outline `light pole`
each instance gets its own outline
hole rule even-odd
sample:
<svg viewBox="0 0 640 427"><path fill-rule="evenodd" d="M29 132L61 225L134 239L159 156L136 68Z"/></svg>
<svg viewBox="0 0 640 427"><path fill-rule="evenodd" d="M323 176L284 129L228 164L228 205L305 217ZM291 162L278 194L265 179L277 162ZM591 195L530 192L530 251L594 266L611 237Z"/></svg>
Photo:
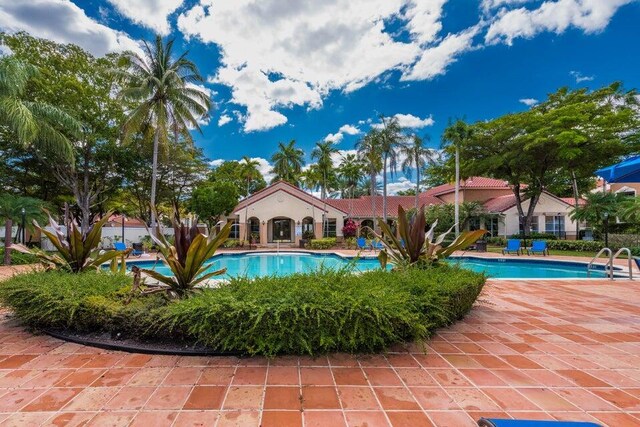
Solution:
<svg viewBox="0 0 640 427"><path fill-rule="evenodd" d="M604 212L603 216L604 218L604 223L605 243L605 247L608 247L608 238L609 214L608 212Z"/></svg>
<svg viewBox="0 0 640 427"><path fill-rule="evenodd" d="M24 207L21 210L21 242L24 246L26 239L26 235L25 231L26 223L26 211Z"/></svg>
<svg viewBox="0 0 640 427"><path fill-rule="evenodd" d="M126 246L125 239L125 216L126 215L122 214L121 225L122 243L124 243Z"/></svg>

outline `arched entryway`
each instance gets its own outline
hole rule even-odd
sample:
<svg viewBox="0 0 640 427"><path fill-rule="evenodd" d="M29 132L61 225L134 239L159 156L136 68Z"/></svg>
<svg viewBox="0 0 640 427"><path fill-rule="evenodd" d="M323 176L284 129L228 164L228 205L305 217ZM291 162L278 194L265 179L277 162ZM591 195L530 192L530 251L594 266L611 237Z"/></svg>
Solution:
<svg viewBox="0 0 640 427"><path fill-rule="evenodd" d="M361 221L360 226L360 235L363 237L372 237L374 228L374 224L373 220L369 219L366 219Z"/></svg>
<svg viewBox="0 0 640 427"><path fill-rule="evenodd" d="M269 220L268 234L268 238L270 243L279 242L292 243L294 238L294 223L291 218L283 217L277 217Z"/></svg>

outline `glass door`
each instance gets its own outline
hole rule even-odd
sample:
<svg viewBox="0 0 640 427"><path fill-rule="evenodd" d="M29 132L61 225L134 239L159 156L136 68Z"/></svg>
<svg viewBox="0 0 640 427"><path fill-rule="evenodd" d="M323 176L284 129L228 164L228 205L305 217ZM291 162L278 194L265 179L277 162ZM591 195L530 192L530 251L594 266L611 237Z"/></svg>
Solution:
<svg viewBox="0 0 640 427"><path fill-rule="evenodd" d="M291 242L291 220L287 219L273 219L273 241L282 241Z"/></svg>

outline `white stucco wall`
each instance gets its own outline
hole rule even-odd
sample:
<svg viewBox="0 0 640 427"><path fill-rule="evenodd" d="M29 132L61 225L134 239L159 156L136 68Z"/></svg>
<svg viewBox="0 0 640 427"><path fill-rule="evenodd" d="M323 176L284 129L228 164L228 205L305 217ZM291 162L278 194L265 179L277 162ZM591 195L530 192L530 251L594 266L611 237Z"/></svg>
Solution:
<svg viewBox="0 0 640 427"><path fill-rule="evenodd" d="M576 226L574 221L570 217L570 213L573 207L568 205L552 196L543 193L535 207L534 216L537 216L538 224L538 230L545 233L545 217L559 215L565 217L565 231L568 238L575 238L575 232ZM504 212L505 215L504 222L499 224L500 236L507 236L519 233L519 217L517 207L514 206ZM529 206L528 200L523 203L523 208L526 213Z"/></svg>

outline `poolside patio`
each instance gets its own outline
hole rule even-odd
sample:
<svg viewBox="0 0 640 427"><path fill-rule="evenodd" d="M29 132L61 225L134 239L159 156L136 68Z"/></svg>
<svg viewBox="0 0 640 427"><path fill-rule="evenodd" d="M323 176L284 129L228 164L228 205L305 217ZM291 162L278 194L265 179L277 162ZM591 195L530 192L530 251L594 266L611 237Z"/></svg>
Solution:
<svg viewBox="0 0 640 427"><path fill-rule="evenodd" d="M640 425L640 287L633 281L584 281L567 282L491 281L468 318L434 336L426 348L397 349L385 355L355 357L339 354L318 358L280 357L270 361L260 358L147 356L105 351L64 342L45 336L36 336L13 324L7 312L1 314L0 327L0 425L79 425L89 420L91 425L119 425L296 426L472 426L481 415L536 419L589 420L616 427Z"/></svg>

